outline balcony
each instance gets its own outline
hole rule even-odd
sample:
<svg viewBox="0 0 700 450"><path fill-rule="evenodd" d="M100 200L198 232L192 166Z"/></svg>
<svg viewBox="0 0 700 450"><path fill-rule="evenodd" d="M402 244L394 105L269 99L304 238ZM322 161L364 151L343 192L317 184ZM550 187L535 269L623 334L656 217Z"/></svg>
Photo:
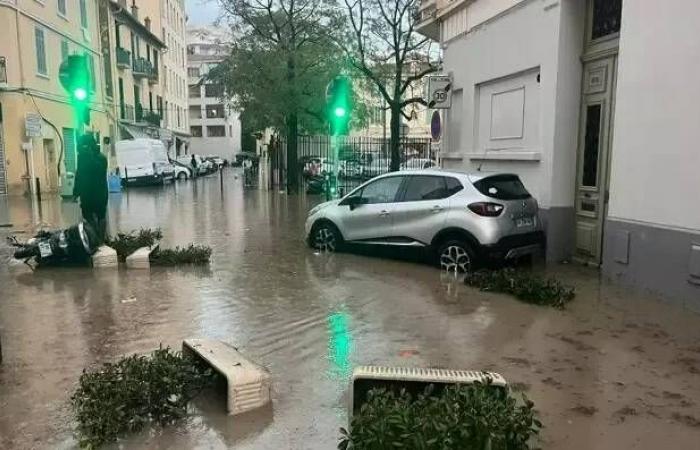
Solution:
<svg viewBox="0 0 700 450"><path fill-rule="evenodd" d="M130 68L131 64L131 53L127 50L117 46L116 51L116 64L118 68L122 69L126 69Z"/></svg>
<svg viewBox="0 0 700 450"><path fill-rule="evenodd" d="M144 58L133 58L132 72L135 78L147 78L151 79L155 77L157 80L157 72L153 66L151 62Z"/></svg>
<svg viewBox="0 0 700 450"><path fill-rule="evenodd" d="M440 33L439 24L437 19L438 7L438 0L422 0L418 9L414 13L413 17L415 21L415 27L417 32L435 41L440 41Z"/></svg>
<svg viewBox="0 0 700 450"><path fill-rule="evenodd" d="M133 106L131 105L123 104L123 102L120 106L120 119L124 121L133 122L135 118L135 110Z"/></svg>
<svg viewBox="0 0 700 450"><path fill-rule="evenodd" d="M135 122L140 123L145 123L155 127L160 127L161 123L161 116L157 113L148 109L144 109L141 104L137 103L135 109Z"/></svg>

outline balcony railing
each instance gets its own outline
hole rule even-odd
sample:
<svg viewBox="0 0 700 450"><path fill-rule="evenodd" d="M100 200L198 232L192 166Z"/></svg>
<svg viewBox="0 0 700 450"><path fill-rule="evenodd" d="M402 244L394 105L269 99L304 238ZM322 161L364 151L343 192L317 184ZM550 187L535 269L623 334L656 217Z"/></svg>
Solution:
<svg viewBox="0 0 700 450"><path fill-rule="evenodd" d="M132 72L135 77L146 77L150 78L157 77L157 72L153 66L151 62L144 58L134 58L133 61Z"/></svg>
<svg viewBox="0 0 700 450"><path fill-rule="evenodd" d="M145 108L140 104L137 103L135 109L135 121L138 123L146 123L156 127L160 127L161 121L161 117L158 113Z"/></svg>
<svg viewBox="0 0 700 450"><path fill-rule="evenodd" d="M117 46L116 51L116 63L118 68L126 69L131 66L131 53L127 50Z"/></svg>
<svg viewBox="0 0 700 450"><path fill-rule="evenodd" d="M120 108L120 119L126 121L133 122L135 118L135 111L134 106L121 103Z"/></svg>

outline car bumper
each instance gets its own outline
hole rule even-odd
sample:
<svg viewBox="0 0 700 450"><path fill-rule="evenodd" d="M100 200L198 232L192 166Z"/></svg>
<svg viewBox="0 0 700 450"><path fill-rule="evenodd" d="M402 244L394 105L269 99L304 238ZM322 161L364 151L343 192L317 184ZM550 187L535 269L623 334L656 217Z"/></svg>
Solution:
<svg viewBox="0 0 700 450"><path fill-rule="evenodd" d="M504 237L494 244L482 246L482 256L489 260L502 260L515 259L524 256L538 254L544 250L545 244L545 233L541 231L514 235Z"/></svg>

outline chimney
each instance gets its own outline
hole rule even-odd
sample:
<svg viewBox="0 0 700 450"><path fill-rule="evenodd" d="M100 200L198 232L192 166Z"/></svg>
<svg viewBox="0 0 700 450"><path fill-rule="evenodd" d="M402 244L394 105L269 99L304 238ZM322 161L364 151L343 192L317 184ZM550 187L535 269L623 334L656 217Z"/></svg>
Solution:
<svg viewBox="0 0 700 450"><path fill-rule="evenodd" d="M144 18L144 24L146 28L150 31L151 31L151 19L149 17L145 17L147 18Z"/></svg>
<svg viewBox="0 0 700 450"><path fill-rule="evenodd" d="M131 8L131 12L133 16L137 19L138 19L138 7L136 4L136 0L133 0L132 3Z"/></svg>

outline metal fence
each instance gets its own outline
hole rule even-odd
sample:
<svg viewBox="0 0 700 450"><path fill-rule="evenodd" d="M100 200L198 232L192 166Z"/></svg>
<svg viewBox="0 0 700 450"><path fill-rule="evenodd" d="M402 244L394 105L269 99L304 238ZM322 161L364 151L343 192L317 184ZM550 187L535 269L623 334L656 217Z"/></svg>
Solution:
<svg viewBox="0 0 700 450"><path fill-rule="evenodd" d="M338 190L338 194L342 195L367 180L390 171L391 160L389 139L357 136L347 136L335 137L320 135L322 136L299 136L297 142L297 185L301 191L311 194L324 194L329 178L337 174L336 186ZM432 146L430 138L421 138L401 137L400 142L400 161L402 168L413 168L417 169L434 164L436 148ZM272 139L269 148L268 160L269 168L269 182L271 188L283 188L287 186L287 144L284 138Z"/></svg>

